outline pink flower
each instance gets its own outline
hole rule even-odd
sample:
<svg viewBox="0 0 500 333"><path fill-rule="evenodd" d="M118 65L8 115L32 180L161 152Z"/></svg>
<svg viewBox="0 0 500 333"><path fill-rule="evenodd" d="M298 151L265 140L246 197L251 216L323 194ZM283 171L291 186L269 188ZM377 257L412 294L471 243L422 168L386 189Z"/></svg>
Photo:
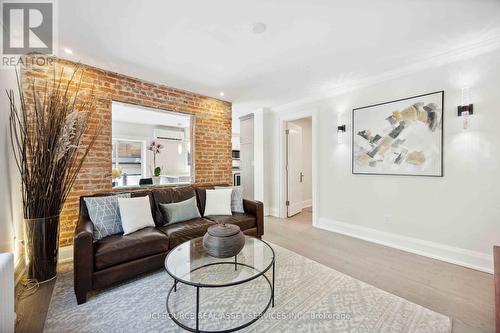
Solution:
<svg viewBox="0 0 500 333"><path fill-rule="evenodd" d="M155 155L159 153L165 147L160 143L158 142L153 140L150 145L149 144L148 150L152 151Z"/></svg>

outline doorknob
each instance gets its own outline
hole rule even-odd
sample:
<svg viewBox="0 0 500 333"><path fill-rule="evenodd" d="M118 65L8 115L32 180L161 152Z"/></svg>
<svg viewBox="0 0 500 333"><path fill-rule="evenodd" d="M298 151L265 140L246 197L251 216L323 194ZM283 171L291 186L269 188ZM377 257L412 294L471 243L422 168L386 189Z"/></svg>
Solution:
<svg viewBox="0 0 500 333"><path fill-rule="evenodd" d="M300 172L300 183L304 182L303 181L304 176L303 172Z"/></svg>

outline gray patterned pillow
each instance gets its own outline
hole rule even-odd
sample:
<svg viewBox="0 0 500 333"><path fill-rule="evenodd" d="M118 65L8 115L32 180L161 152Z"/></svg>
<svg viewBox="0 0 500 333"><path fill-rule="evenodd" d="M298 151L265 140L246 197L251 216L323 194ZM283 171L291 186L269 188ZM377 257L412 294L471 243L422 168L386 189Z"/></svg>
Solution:
<svg viewBox="0 0 500 333"><path fill-rule="evenodd" d="M244 213L243 201L242 192L242 187L240 186L232 186L234 187L226 186L215 186L214 189L225 188L232 188L231 201L231 208L232 212Z"/></svg>
<svg viewBox="0 0 500 333"><path fill-rule="evenodd" d="M129 198L131 197L130 193L125 193L116 195L97 197L88 197L84 198L85 203L86 203L90 218L94 226L94 239L99 240L107 236L122 233L123 231L118 203L118 198Z"/></svg>

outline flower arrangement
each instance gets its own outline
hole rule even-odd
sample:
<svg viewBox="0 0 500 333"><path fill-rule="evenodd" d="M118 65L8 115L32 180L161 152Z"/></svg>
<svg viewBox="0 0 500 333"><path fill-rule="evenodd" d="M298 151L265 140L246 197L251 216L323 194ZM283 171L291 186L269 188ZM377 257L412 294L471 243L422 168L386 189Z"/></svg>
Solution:
<svg viewBox="0 0 500 333"><path fill-rule="evenodd" d="M155 140L153 140L150 144L148 148L148 150L152 152L153 154L154 175L155 177L159 177L161 173L161 169L160 167L156 165L156 155L159 154L164 147L161 143Z"/></svg>
<svg viewBox="0 0 500 333"><path fill-rule="evenodd" d="M69 80L63 78L64 72L57 79L55 72L53 81L43 83L41 88L35 88L35 82L31 82L28 88L24 91L18 80L19 103L16 103L13 89L7 92L10 106L10 128L11 142L17 167L21 175L22 192L24 215L26 219L38 218L58 215L66 199L89 152L96 140L101 128L90 129L90 116L96 109L94 93L82 97L79 93L83 72L80 68L75 68ZM26 102L27 98L32 98L35 102L31 105ZM70 92L71 86L76 86L75 93ZM84 144L84 134L88 131L87 139Z"/></svg>
<svg viewBox="0 0 500 333"><path fill-rule="evenodd" d="M68 80L62 69L59 78L54 71L53 77L42 82L31 81L24 87L17 81L17 97L12 89L7 91L10 109L10 135L14 158L20 175L29 267L28 276L41 282L56 276L59 230L59 215L83 165L99 134L101 127L91 127L91 114L97 110L94 91L82 93L80 85L84 71L77 67L73 71Z"/></svg>

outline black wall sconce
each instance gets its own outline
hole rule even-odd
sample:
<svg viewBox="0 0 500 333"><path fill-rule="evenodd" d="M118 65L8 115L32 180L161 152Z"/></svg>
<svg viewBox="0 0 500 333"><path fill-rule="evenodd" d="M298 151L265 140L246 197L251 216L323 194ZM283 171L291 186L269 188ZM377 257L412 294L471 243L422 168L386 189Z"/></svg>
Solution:
<svg viewBox="0 0 500 333"><path fill-rule="evenodd" d="M461 105L458 106L458 116L463 118L462 119L462 125L463 129L468 129L469 125L469 116L473 114L473 104L470 103L469 98L469 88L462 88L462 100Z"/></svg>
<svg viewBox="0 0 500 333"><path fill-rule="evenodd" d="M343 135L346 131L346 124L337 126L337 129L338 143L341 144L343 143Z"/></svg>
<svg viewBox="0 0 500 333"><path fill-rule="evenodd" d="M462 113L467 112L469 116L473 114L473 104L468 104L470 105L462 105L458 106L458 116L463 116L464 114Z"/></svg>

